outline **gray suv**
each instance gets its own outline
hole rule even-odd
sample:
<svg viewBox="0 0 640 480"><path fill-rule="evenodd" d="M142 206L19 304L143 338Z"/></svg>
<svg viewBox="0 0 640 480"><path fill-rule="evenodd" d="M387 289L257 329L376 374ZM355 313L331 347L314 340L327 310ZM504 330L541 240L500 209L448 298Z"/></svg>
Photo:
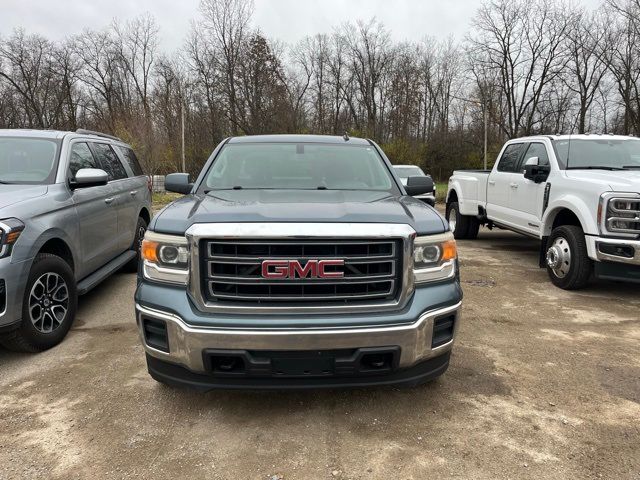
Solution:
<svg viewBox="0 0 640 480"><path fill-rule="evenodd" d="M148 180L143 174L133 150L118 138L84 130L69 132L29 130L0 130L0 343L11 350L34 352L50 348L62 341L72 324L76 313L77 296L85 293L121 267L137 272L140 244L150 220L151 210L151 195Z"/></svg>

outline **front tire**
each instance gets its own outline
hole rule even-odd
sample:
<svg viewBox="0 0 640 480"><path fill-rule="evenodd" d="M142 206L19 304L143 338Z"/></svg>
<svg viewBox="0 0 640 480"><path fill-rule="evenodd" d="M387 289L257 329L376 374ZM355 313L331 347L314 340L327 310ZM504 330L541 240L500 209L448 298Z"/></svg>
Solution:
<svg viewBox="0 0 640 480"><path fill-rule="evenodd" d="M10 350L33 353L49 349L60 343L67 334L75 318L77 303L77 293L74 275L69 265L61 258L55 255L42 253L36 256L30 271L23 298L22 321L19 328L0 339L0 343Z"/></svg>
<svg viewBox="0 0 640 480"><path fill-rule="evenodd" d="M553 230L547 242L546 253L546 264L549 277L553 284L560 288L567 290L575 290L583 288L589 283L593 269L593 263L588 256L584 234L580 227L572 225L565 225Z"/></svg>

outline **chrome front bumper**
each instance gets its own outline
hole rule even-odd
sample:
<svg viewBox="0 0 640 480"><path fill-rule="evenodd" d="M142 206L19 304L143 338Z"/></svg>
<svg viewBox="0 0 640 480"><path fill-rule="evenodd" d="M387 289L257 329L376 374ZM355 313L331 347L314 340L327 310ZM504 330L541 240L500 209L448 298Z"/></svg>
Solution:
<svg viewBox="0 0 640 480"><path fill-rule="evenodd" d="M206 371L203 359L203 350L208 349L292 351L393 346L400 347L399 368L407 368L427 359L441 355L451 350L459 326L461 302L448 307L425 312L414 323L389 326L323 329L319 328L299 329L223 329L212 327L194 327L187 324L177 315L149 308L136 304L136 318L141 340L148 355L164 361L181 365L194 372L202 373ZM146 343L143 328L143 318L160 320L166 323L169 348L169 353L151 347ZM436 318L455 314L453 338L445 344L432 348L433 325Z"/></svg>
<svg viewBox="0 0 640 480"><path fill-rule="evenodd" d="M588 256L596 261L605 262L614 262L632 265L640 265L640 240L628 239L615 239L603 237L590 236L586 236ZM634 253L634 257L629 257L607 253L603 252L603 249L617 247L625 248L625 247L633 249Z"/></svg>

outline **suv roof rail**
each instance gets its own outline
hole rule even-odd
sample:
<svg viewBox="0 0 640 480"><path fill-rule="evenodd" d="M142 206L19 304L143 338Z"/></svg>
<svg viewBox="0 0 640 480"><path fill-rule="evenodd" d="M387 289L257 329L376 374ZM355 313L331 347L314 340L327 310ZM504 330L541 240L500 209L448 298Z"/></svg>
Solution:
<svg viewBox="0 0 640 480"><path fill-rule="evenodd" d="M75 133L93 135L106 138L107 138L118 141L122 141L121 139L115 136L114 136L100 132L84 129L77 129Z"/></svg>

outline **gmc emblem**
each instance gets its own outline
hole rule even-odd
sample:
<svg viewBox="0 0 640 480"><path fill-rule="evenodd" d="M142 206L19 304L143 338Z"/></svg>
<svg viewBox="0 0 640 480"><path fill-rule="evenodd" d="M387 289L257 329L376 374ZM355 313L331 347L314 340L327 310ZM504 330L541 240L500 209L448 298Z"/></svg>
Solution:
<svg viewBox="0 0 640 480"><path fill-rule="evenodd" d="M321 278L344 278L344 272L340 271L326 271L326 266L344 266L344 260L339 260L308 260L304 266L298 260L264 260L262 263L262 277L270 279Z"/></svg>

